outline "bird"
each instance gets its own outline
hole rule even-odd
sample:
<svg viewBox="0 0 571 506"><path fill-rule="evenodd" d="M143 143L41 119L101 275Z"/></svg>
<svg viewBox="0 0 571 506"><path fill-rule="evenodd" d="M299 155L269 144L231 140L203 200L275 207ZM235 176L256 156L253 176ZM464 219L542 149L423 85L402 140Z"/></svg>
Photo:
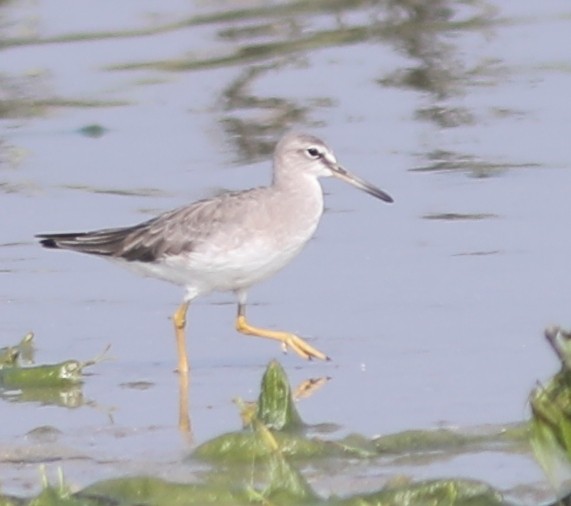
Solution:
<svg viewBox="0 0 571 506"><path fill-rule="evenodd" d="M290 349L305 359L329 360L329 357L294 333L253 326L246 317L247 292L252 286L270 277L287 265L301 250L314 234L324 210L323 192L319 179L325 177L335 177L387 203L394 202L390 195L371 183L351 173L338 163L333 151L324 141L313 135L294 131L284 135L276 145L273 156L273 175L271 184L238 191L229 191L163 213L147 221L131 226L74 233L43 233L36 236L45 248L75 251L112 260L148 277L157 278L185 287L184 297L172 316L176 340L179 372L189 372L185 331L189 305L198 297L214 292L233 292L237 299L236 329L239 333L279 341L284 352Z"/></svg>

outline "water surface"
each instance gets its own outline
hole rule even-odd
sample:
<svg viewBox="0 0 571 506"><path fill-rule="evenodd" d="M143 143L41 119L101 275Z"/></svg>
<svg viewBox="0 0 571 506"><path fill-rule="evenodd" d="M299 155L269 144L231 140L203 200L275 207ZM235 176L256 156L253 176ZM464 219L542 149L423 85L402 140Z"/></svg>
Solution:
<svg viewBox="0 0 571 506"><path fill-rule="evenodd" d="M571 148L568 141L570 13L567 2L434 1L422 6L399 1L273 2L122 2L120 9L89 0L0 3L2 57L0 61L0 187L3 215L0 242L0 296L2 345L16 341L30 329L37 333L37 359L45 363L94 357L111 342L114 359L97 365L83 387L86 404L76 410L30 403L2 403L1 445L19 452L45 451L26 433L43 424L60 430L56 448L66 447L73 465L62 464L70 480L81 486L117 472L145 471L183 480L188 472L181 459L189 449L177 429L176 356L169 317L183 296L177 287L137 277L103 261L69 253L43 251L33 239L34 233L83 230L131 224L225 188L244 188L270 181L270 152L282 132L295 126L328 140L343 165L388 191L397 201L389 207L336 181L324 181L327 211L315 238L289 268L251 291L249 315L254 323L298 332L334 359L331 363L304 362L294 355L283 357L275 344L238 335L233 328L235 308L230 294L200 299L190 310L189 339L192 373L190 400L195 444L235 427L237 415L231 398L255 396L260 375L270 358L279 357L294 383L308 377L331 376L329 385L299 407L307 421L339 423L340 431L373 435L408 429L515 422L527 418L526 397L536 382L552 373L555 363L540 334L547 323L569 323L568 280ZM418 478L453 475L481 479L506 491L524 485L546 486L541 472L531 457L488 454L386 470ZM37 462L15 467L9 459L0 465L3 490L10 492L38 487Z"/></svg>

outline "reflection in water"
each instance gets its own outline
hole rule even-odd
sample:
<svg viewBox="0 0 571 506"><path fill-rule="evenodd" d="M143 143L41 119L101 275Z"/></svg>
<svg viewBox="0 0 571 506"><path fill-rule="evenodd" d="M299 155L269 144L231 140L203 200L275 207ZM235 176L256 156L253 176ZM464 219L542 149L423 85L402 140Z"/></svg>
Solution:
<svg viewBox="0 0 571 506"><path fill-rule="evenodd" d="M417 431L411 439L411 432L379 437L372 441L365 437L354 434L339 441L307 436L307 426L296 411L287 377L279 362L271 361L264 374L258 403L246 405L247 416L242 416L247 426L244 430L223 434L200 445L193 453L193 458L211 463L214 474L220 466L226 470L225 476L230 476L232 481L216 481L223 490L241 490L245 483L254 483L257 488L250 485L250 496L266 504L313 504L362 505L441 504L458 505L477 504L496 505L505 504L501 494L485 483L455 478L414 482L408 480L394 481L381 488L376 480L373 490L367 493L359 493L350 485L345 499L320 497L305 478L303 469L311 468L314 481L321 479L322 473L332 480L337 472L342 473L346 465L354 466L357 461L368 462L368 473L377 474L375 458L386 460L392 452L400 457L416 451L434 456L441 452L449 456L461 448L464 453L471 444L479 451L491 444L497 449L499 444L518 439L519 428L505 428L494 434L464 434L453 431L442 431L435 436L435 431Z"/></svg>
<svg viewBox="0 0 571 506"><path fill-rule="evenodd" d="M154 25L147 33L163 33L199 25L211 24L218 27L217 38L225 44L222 54L193 52L177 58L124 63L111 66L111 70L151 69L170 72L186 72L211 68L242 66L244 70L225 88L220 106L224 114L222 122L232 142L236 142L240 151L239 162L252 161L271 152L271 140L293 125L307 124L311 107L293 99L275 95L263 98L248 90L263 77L286 65L307 63L306 58L316 50L368 42L388 41L417 65L378 79L380 85L414 89L430 96L430 103L417 109L417 118L434 122L439 129L477 123L477 119L467 107L450 103L465 93L467 87L497 79L498 74L497 61L480 61L469 69L458 54L451 34L461 31L489 28L495 21L495 12L485 0L461 3L444 0L417 2L398 0L375 2L345 1L287 2L282 4L233 10L201 16L196 16L165 25ZM83 38L124 37L143 34L139 29L135 35L132 30L113 34L84 34ZM320 104L332 103L330 97L317 97Z"/></svg>
<svg viewBox="0 0 571 506"><path fill-rule="evenodd" d="M54 364L29 365L34 362L34 333L28 332L17 345L0 348L0 398L12 402L34 402L46 405L52 405L70 408L75 408L88 404L83 397L82 386L84 375L84 369L104 360L109 346L100 355L91 360L81 362L73 359Z"/></svg>
<svg viewBox="0 0 571 506"><path fill-rule="evenodd" d="M54 107L84 108L105 108L128 105L127 101L107 100L79 99L56 96L47 83L47 75L31 73L24 76L7 76L0 73L0 119L28 118L45 116ZM22 156L21 152L16 151L11 155L17 158ZM0 44L6 48L6 41L0 37ZM30 43L40 43L36 38Z"/></svg>
<svg viewBox="0 0 571 506"><path fill-rule="evenodd" d="M33 403L37 403L43 405L48 405L74 409L91 403L87 401L84 397L81 384L64 387L38 387L24 388L16 390L8 389L9 390L0 389L0 397L4 400L12 402Z"/></svg>
<svg viewBox="0 0 571 506"><path fill-rule="evenodd" d="M448 104L449 100L462 95L467 86L497 73L490 62L484 62L471 69L465 69L459 57L455 56L455 48L449 34L453 31L481 28L491 25L494 14L485 2L470 2L470 9L464 9L466 17L460 20L458 11L464 7L448 0L417 2L393 0L379 3L339 2L329 26L322 13L314 12L320 16L320 26L327 27L310 32L299 29L308 23L307 13L297 9L298 5L292 3L288 26L280 25L281 31L268 36L266 20L254 25L251 31L232 32L233 38L242 44L235 52L236 59L243 60L246 55L252 65L256 64L254 60L272 56L272 63L247 69L237 81L226 90L225 97L229 99L234 91L241 90L246 82L251 84L259 75L274 69L277 65L293 61L318 48L339 46L367 41L389 40L402 52L417 62L416 66L379 79L379 83L384 86L411 87L429 94L432 103L417 110L417 118L432 121L440 128L474 124L477 120L467 108ZM231 139L240 139L242 161L251 161L253 157L268 151L267 135L272 134L274 138L287 127L308 122L309 108L278 97L269 97L264 100L248 96L249 100L243 100L234 105L231 100L224 106L228 114L233 110L232 116L224 120ZM250 41L263 32L273 42L264 44L254 44ZM245 117L240 110L258 108L257 115ZM352 16L348 22L349 12L363 16Z"/></svg>
<svg viewBox="0 0 571 506"><path fill-rule="evenodd" d="M386 77L379 83L396 85L400 87L410 87L431 94L435 100L444 100L460 93L466 81L462 64L454 55L455 48L451 41L446 39L446 33L460 28L455 20L459 3L446 0L436 0L429 2L411 2L399 0L388 1L388 18L393 26L392 39L397 48L418 64ZM446 114L444 107L442 113Z"/></svg>
<svg viewBox="0 0 571 506"><path fill-rule="evenodd" d="M214 114L222 118L226 134L237 146L240 161L254 160L268 152L269 140L293 123L303 124L312 120L312 104L305 98L299 98L259 85L262 80L289 65L312 64L310 57L322 48L336 48L346 44L380 45L389 42L407 58L409 68L379 76L379 95L383 94L382 86L412 89L419 103L415 115L429 130L429 145L419 149L418 170L459 171L478 177L501 174L515 165L464 152L462 148L444 146L435 132L478 124L482 120L462 99L472 85L492 84L499 79L502 69L495 61L466 62L455 41L474 30L490 30L489 35L494 38L495 14L485 1L402 1L357 2L326 0L324 1L267 3L261 8L248 8L187 19L181 17L174 24L162 25L154 20L148 28L101 33L78 33L40 39L36 38L2 41L3 47L55 43L70 48L90 40L107 40L179 31L210 23L218 38L214 43L206 41L204 54L193 48L192 56L169 65L165 58L162 69L187 71L191 75L194 69L220 66L235 70L234 81L226 85ZM68 105L80 107L90 104L63 97L60 101L41 99L54 93L41 88L29 97L18 90L7 101L1 85L0 114L3 118L34 116L53 106ZM179 377L180 426L191 430L188 401L189 384ZM30 187L2 180L0 184L0 192L30 191ZM0 139L0 177L10 163L5 160L7 143ZM208 54L217 43L223 45L224 55ZM432 219L473 219L447 214ZM68 397L79 399L80 389L73 388ZM315 98L323 105L332 99L324 96ZM189 53L189 46L177 48L180 55ZM49 128L57 131L58 123L50 123ZM223 2L223 6L235 7L237 3ZM491 254L495 251L482 251L469 254ZM221 8L218 1L208 8ZM73 400L61 404L75 405Z"/></svg>
<svg viewBox="0 0 571 506"><path fill-rule="evenodd" d="M280 429L296 427L301 424L301 419L292 401L309 398L328 383L331 377L309 378L303 381L292 391L283 369L277 361L271 361L262 379L262 388L257 403L244 401L240 399L235 399L235 403L239 407L242 420L245 426L251 426L256 417L261 418L268 427ZM187 443L193 443L193 437L189 403L190 385L190 373L184 371L178 372L179 392L179 414L178 427Z"/></svg>
<svg viewBox="0 0 571 506"><path fill-rule="evenodd" d="M243 163L248 163L265 158L273 153L276 135L283 131L286 125L303 124L307 123L308 108L295 103L293 100L280 97L271 97L263 98L253 94L250 90L250 85L267 73L273 71L283 65L278 62L265 65L254 65L245 69L223 92L223 107L227 116L221 121L228 137L235 145L239 157L238 162ZM249 115L243 115L248 110Z"/></svg>
<svg viewBox="0 0 571 506"><path fill-rule="evenodd" d="M251 162L270 154L272 141L290 127L310 124L310 112L317 102L323 106L332 102L328 96L317 97L310 105L288 96L273 95L264 97L253 91L254 85L267 75L289 65L309 64L306 57L317 50L361 43L389 43L413 64L380 77L377 82L383 87L412 88L426 98L416 109L415 118L431 123L439 130L479 124L480 120L461 100L473 86L494 86L505 74L500 62L491 58L469 63L458 48L457 34L472 31L491 33L497 21L497 13L492 4L484 0L461 2L438 0L427 2L404 0L388 0L377 2L350 0L322 0L313 2L289 2L225 10L187 17L166 23L155 20L146 27L107 32L77 33L42 38L36 37L3 40L4 47L60 43L76 43L80 41L122 39L172 33L197 27L212 26L222 49L200 51L181 48L181 57L114 64L108 70L158 70L164 72L188 72L213 68L241 66L241 73L224 87L219 105L222 115L221 122L230 141L236 143L239 162ZM515 166L510 162L481 159L468 153L454 152L435 144L418 155L423 161L419 170L461 169L475 176L495 175ZM0 118L41 114L50 106L96 107L122 105L117 102L109 102L37 98L37 90L30 98L18 91L0 99ZM17 84L11 87L20 90L25 86ZM51 94L45 91L39 96Z"/></svg>
<svg viewBox="0 0 571 506"><path fill-rule="evenodd" d="M474 156L446 150L437 149L421 155L426 160L426 164L410 170L420 172L435 172L458 171L464 172L472 177L479 178L483 178L502 174L509 170L516 168L529 168L538 167L540 164L532 163L504 163L488 161L482 159Z"/></svg>
<svg viewBox="0 0 571 506"><path fill-rule="evenodd" d="M292 390L282 367L277 361L271 361L262 378L260 394L256 403L241 403L249 413L242 417L246 425L244 429L218 436L200 445L192 454L192 459L209 464L192 484L180 483L141 476L119 477L95 483L70 496L81 505L120 504L187 504L191 497L195 504L360 504L364 505L395 504L510 505L499 491L482 482L454 477L420 481L394 480L384 485L376 481L369 491L365 493L349 485L344 498L320 496L304 475L310 467L313 480L332 479L360 462L359 471L373 475L386 474L386 464L422 465L471 453L494 452L521 452L529 432L527 425L462 429L418 430L380 436L373 439L354 434L340 440L311 437L293 402ZM554 430L559 415L552 405L553 398L544 404L544 392L551 388L551 383L532 400L535 414L540 407L541 414L536 420L535 435L544 452L547 444L569 449L567 429L560 425L564 432ZM184 435L191 435L188 413L188 376L180 374L180 425ZM50 427L40 427L28 436L41 444L57 441L59 434ZM62 482L60 489L47 487L41 494L52 496L52 503L61 503L60 492L70 493ZM63 459L62 449L51 449L50 458ZM324 384L324 380L307 380L309 385ZM569 396L569 381L565 381L567 391L563 399ZM566 411L567 405L554 402ZM555 342L564 342L558 337Z"/></svg>
<svg viewBox="0 0 571 506"><path fill-rule="evenodd" d="M488 213L430 213L422 216L423 219L432 220L457 221L463 221L467 220L472 221L477 221L481 220L498 218L498 216L494 214Z"/></svg>
<svg viewBox="0 0 571 506"><path fill-rule="evenodd" d="M467 87L491 73L490 62L482 62L469 69L458 55L452 34L461 30L480 30L491 27L494 19L494 13L486 1L469 2L469 7L464 4L447 0L436 0L429 2L390 0L388 4L388 18L392 25L391 39L396 48L417 64L396 72L379 80L380 84L413 88L426 94L430 97L431 104L417 110L417 118L432 121L439 127L451 127L474 123L475 119L470 111L464 107L452 106L446 101L463 95Z"/></svg>
<svg viewBox="0 0 571 506"><path fill-rule="evenodd" d="M189 444L192 442L192 426L191 422L189 401L190 383L190 376L188 371L178 371L179 391L179 416L178 425L179 429Z"/></svg>
<svg viewBox="0 0 571 506"><path fill-rule="evenodd" d="M485 58L469 65L464 54L458 49L455 39L459 32L486 30L489 36L497 20L495 8L487 1L459 2L440 0L426 2L391 0L388 4L388 18L392 20L391 43L414 64L408 68L399 69L377 80L380 85L401 88L411 88L421 93L425 100L420 101L415 113L415 119L430 123L435 131L424 137L424 143L428 144L424 152L419 152L420 166L412 170L427 171L462 171L473 177L495 176L515 167L529 167L535 165L528 163L521 164L486 159L470 154L443 148L441 130L478 125L482 121L462 100L473 87L487 87L495 85L503 79L506 73L499 60ZM498 111L489 111L495 116Z"/></svg>
<svg viewBox="0 0 571 506"><path fill-rule="evenodd" d="M317 104L331 104L331 99L325 96L317 97L312 104L300 103L300 99L276 95L263 97L251 90L262 78L288 65L311 64L306 58L317 50L361 43L389 43L415 63L410 67L382 77L377 81L383 86L415 89L429 98L429 103L419 106L416 117L434 123L437 128L450 128L477 123L478 119L467 107L452 102L464 95L468 87L495 82L500 74L496 61L479 61L469 67L457 50L454 37L459 32L490 29L494 26L496 13L487 1L454 2L450 0L435 0L428 2L404 0L387 0L379 2L352 0L320 0L312 2L287 2L235 8L186 17L165 24L155 18L149 26L108 32L74 33L42 38L36 37L3 40L4 47L60 43L76 43L80 41L121 39L179 32L199 26L214 26L216 41L222 43L216 51L181 48L181 56L152 60L120 63L109 66L109 70L157 70L165 72L185 72L215 68L240 66L243 70L224 89L219 106L223 114L222 121L229 139L237 144L240 162L250 162L271 153L271 141L293 125L308 125L310 109ZM50 105L46 100L29 100L28 105ZM104 105L100 103L89 104L71 100L69 106ZM19 115L16 101L7 110ZM426 158L439 152L438 148L429 148ZM437 171L441 157L431 162ZM66 101L54 101L52 105L66 105Z"/></svg>
<svg viewBox="0 0 571 506"><path fill-rule="evenodd" d="M134 187L126 189L94 187L90 185L72 184L66 184L61 187L70 190L76 190L82 192L120 196L135 197L151 197L155 198L162 197L167 197L171 196L169 193L155 188L140 188Z"/></svg>
<svg viewBox="0 0 571 506"><path fill-rule="evenodd" d="M323 377L310 378L303 381L295 388L292 395L294 400L298 401L299 400L310 398L312 396L327 384L332 378L328 376Z"/></svg>

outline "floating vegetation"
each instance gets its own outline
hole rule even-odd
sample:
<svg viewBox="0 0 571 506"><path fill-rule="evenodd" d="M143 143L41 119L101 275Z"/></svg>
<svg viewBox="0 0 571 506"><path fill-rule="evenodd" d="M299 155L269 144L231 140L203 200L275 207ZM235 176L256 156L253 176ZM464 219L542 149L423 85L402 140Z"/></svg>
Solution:
<svg viewBox="0 0 571 506"><path fill-rule="evenodd" d="M530 396L530 404L532 411L531 434L531 444L535 455L559 497L563 497L571 493L571 333L556 326L552 326L545 330L545 337L561 361L561 370L544 385L539 385Z"/></svg>
<svg viewBox="0 0 571 506"><path fill-rule="evenodd" d="M33 363L34 347L33 342L34 336L33 332L29 332L15 345L7 346L0 348L0 369L6 366L14 366L19 363L22 364Z"/></svg>
<svg viewBox="0 0 571 506"><path fill-rule="evenodd" d="M247 425L239 431L218 437L198 447L192 454L192 459L209 461L211 468L204 473L202 483L182 484L148 476L125 477L101 481L74 493L61 477L57 486L50 486L44 477L44 488L38 496L30 500L0 496L0 505L42 505L87 506L115 505L132 506L138 505L155 506L202 505L283 505L392 506L426 504L458 506L483 504L491 506L507 504L500 493L484 483L461 479L430 480L419 482L402 480L365 494L356 494L345 497L322 497L313 489L298 466L317 462L315 458L333 457L350 462L356 459L370 459L381 454L379 439L374 442L355 437L339 442L308 438L305 434L309 427L303 422L294 404L292 391L282 366L276 361L271 361L262 379L261 390L257 403L236 402L249 413L242 416ZM441 434L438 441L447 446L447 434Z"/></svg>
<svg viewBox="0 0 571 506"><path fill-rule="evenodd" d="M83 370L87 367L94 365L104 359L108 348L96 358L86 361L80 361L73 359L54 364L28 365L33 363L34 348L33 343L34 335L31 331L23 337L17 345L0 348L0 398L14 402L37 402L68 407L77 407L83 404L83 396L81 390L81 384L83 380Z"/></svg>
<svg viewBox="0 0 571 506"><path fill-rule="evenodd" d="M276 360L269 363L262 379L260 393L256 402L237 401L244 426L239 430L213 438L197 447L189 458L209 467L201 471L199 483L177 483L151 476L119 477L98 482L76 492L65 483L61 475L57 486L50 485L44 475L44 488L36 497L29 499L0 495L0 505L128 506L227 505L268 505L399 506L412 505L475 506L514 505L505 499L502 493L485 483L470 479L450 478L434 479L415 482L406 478L388 481L377 489L362 493L352 492L345 496L323 496L314 489L304 474L307 469L318 469L322 462L326 469L342 469L359 461L372 466L380 461L421 458L423 463L470 452L494 451L517 452L527 451L530 434L533 448L541 464L552 477L562 469L568 473L571 447L571 373L567 364L571 349L571 334L553 326L545 333L562 361L562 370L544 386L538 387L531 395L533 417L531 422L483 430L413 430L371 438L353 434L340 440L328 440L310 435L316 429L304 423L294 403L294 393L282 367ZM100 361L100 357L88 362L69 361L49 366L21 367L9 365L1 368L0 373L14 369L45 371L45 382L81 382L80 369ZM309 383L324 384L319 379Z"/></svg>

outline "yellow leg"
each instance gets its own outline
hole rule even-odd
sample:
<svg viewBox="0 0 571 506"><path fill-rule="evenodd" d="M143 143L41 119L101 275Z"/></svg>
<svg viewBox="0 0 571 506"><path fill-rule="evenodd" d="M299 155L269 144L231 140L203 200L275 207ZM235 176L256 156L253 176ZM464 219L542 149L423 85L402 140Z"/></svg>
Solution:
<svg viewBox="0 0 571 506"><path fill-rule="evenodd" d="M249 324L246 319L244 306L239 304L238 309L238 313L236 321L236 327L237 331L243 334L271 339L281 342L285 352L289 347L300 356L305 359L311 359L316 358L324 360L330 360L330 358L312 346L296 335L292 333L255 327Z"/></svg>
<svg viewBox="0 0 571 506"><path fill-rule="evenodd" d="M189 407L189 384L190 380L188 372L181 371L179 375L179 429L188 443L192 443L192 431Z"/></svg>
<svg viewBox="0 0 571 506"><path fill-rule="evenodd" d="M183 302L177 309L173 315L172 319L174 324L177 345L178 361L178 371L181 373L187 373L189 369L186 347L185 329L186 321L186 316L190 302Z"/></svg>

